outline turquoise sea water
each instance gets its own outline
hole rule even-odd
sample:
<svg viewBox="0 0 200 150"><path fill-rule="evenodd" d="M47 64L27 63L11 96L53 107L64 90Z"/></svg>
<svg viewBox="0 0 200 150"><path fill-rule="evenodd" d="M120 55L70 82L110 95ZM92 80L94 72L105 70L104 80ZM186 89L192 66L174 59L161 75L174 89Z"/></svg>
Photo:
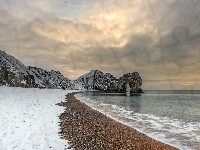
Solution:
<svg viewBox="0 0 200 150"><path fill-rule="evenodd" d="M138 94L130 96L125 94L114 94L109 93L103 94L98 92L94 92L80 93L75 96L83 102L109 116L116 120L128 125L144 133L153 138L177 147L184 150L194 149L196 150L200 150L200 91L146 91L142 94Z"/></svg>

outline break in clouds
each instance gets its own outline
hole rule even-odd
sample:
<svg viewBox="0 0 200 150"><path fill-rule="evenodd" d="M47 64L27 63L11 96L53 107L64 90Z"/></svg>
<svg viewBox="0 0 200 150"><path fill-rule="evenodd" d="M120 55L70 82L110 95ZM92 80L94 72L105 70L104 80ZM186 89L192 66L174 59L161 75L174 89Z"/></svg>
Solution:
<svg viewBox="0 0 200 150"><path fill-rule="evenodd" d="M163 0L137 1L129 1L111 0L107 1L99 0L92 1L86 0L79 1L65 0L53 1L49 0L35 1L26 0L16 1L6 0L0 2L0 49L16 57L26 65L36 66L41 68L58 70L67 77L71 79L75 79L81 75L93 69L97 69L105 72L109 72L115 76L118 77L125 73L129 72L138 71L143 79L144 89L200 89L199 85L200 81L199 72L200 62L200 53L199 48L200 44L200 6L199 1L190 0L186 1L173 0L167 1Z"/></svg>

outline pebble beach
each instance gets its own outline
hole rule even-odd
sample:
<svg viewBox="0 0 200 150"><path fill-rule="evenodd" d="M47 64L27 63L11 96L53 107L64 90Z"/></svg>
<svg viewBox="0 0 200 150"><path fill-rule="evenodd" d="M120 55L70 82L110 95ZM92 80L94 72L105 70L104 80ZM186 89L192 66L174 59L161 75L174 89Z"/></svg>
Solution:
<svg viewBox="0 0 200 150"><path fill-rule="evenodd" d="M120 123L110 118L98 111L93 109L85 104L81 102L73 96L77 93L69 93L66 97L66 101L58 104L57 105L65 107L65 110L59 117L61 121L60 124L60 135L69 142L70 148L78 150L84 150L82 149L93 150L97 149L100 150L158 150L176 150L177 148L171 146L161 142L155 140L136 130L135 129Z"/></svg>

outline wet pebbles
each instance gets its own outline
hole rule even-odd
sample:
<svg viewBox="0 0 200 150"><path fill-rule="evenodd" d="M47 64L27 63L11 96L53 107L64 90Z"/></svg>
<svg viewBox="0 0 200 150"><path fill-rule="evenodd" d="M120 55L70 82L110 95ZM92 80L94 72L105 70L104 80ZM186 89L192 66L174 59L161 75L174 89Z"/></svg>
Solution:
<svg viewBox="0 0 200 150"><path fill-rule="evenodd" d="M157 141L141 133L134 129L115 121L112 119L95 110L83 103L76 99L74 96L77 93L71 93L66 96L67 102L62 102L57 105L66 107L64 114L63 112L59 117L61 121L60 123L61 131L60 133L63 138L69 141L69 145L76 150L175 150L176 148Z"/></svg>

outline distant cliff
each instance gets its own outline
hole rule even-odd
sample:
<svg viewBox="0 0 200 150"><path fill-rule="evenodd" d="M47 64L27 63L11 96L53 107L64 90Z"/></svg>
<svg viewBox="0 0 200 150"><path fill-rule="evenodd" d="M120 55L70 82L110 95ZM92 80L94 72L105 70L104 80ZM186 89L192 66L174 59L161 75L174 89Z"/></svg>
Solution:
<svg viewBox="0 0 200 150"><path fill-rule="evenodd" d="M38 79L40 84L45 88L56 88L69 89L73 89L71 82L68 78L66 78L58 71L53 71L55 70L48 71L40 68L28 66L29 67L27 67L30 72L34 75L34 77Z"/></svg>
<svg viewBox="0 0 200 150"><path fill-rule="evenodd" d="M130 87L130 92L134 93L143 92L141 88L142 82L142 80L138 72L129 73L125 74L121 77L118 79L109 73L104 73L98 70L93 70L88 73L85 74L78 78L77 82L82 85L84 89L89 90L98 90L106 92L122 92L122 93L126 92L127 86L128 84Z"/></svg>
<svg viewBox="0 0 200 150"><path fill-rule="evenodd" d="M5 85L15 87L20 87L31 88L29 87L38 88L55 88L72 89L70 80L61 75L61 73L57 71L47 71L43 69L35 67L25 66L24 64L14 57L0 50L0 85Z"/></svg>
<svg viewBox="0 0 200 150"><path fill-rule="evenodd" d="M49 71L36 67L26 66L16 58L0 50L0 85L5 85L14 87L35 88L59 88L69 90L98 90L106 92L125 92L128 84L131 92L142 92L141 86L142 84L142 80L138 72L128 73L124 75L118 79L109 73L104 73L98 70L92 70L88 73L81 76L76 80L70 80L62 75L59 71L55 71L53 70Z"/></svg>

